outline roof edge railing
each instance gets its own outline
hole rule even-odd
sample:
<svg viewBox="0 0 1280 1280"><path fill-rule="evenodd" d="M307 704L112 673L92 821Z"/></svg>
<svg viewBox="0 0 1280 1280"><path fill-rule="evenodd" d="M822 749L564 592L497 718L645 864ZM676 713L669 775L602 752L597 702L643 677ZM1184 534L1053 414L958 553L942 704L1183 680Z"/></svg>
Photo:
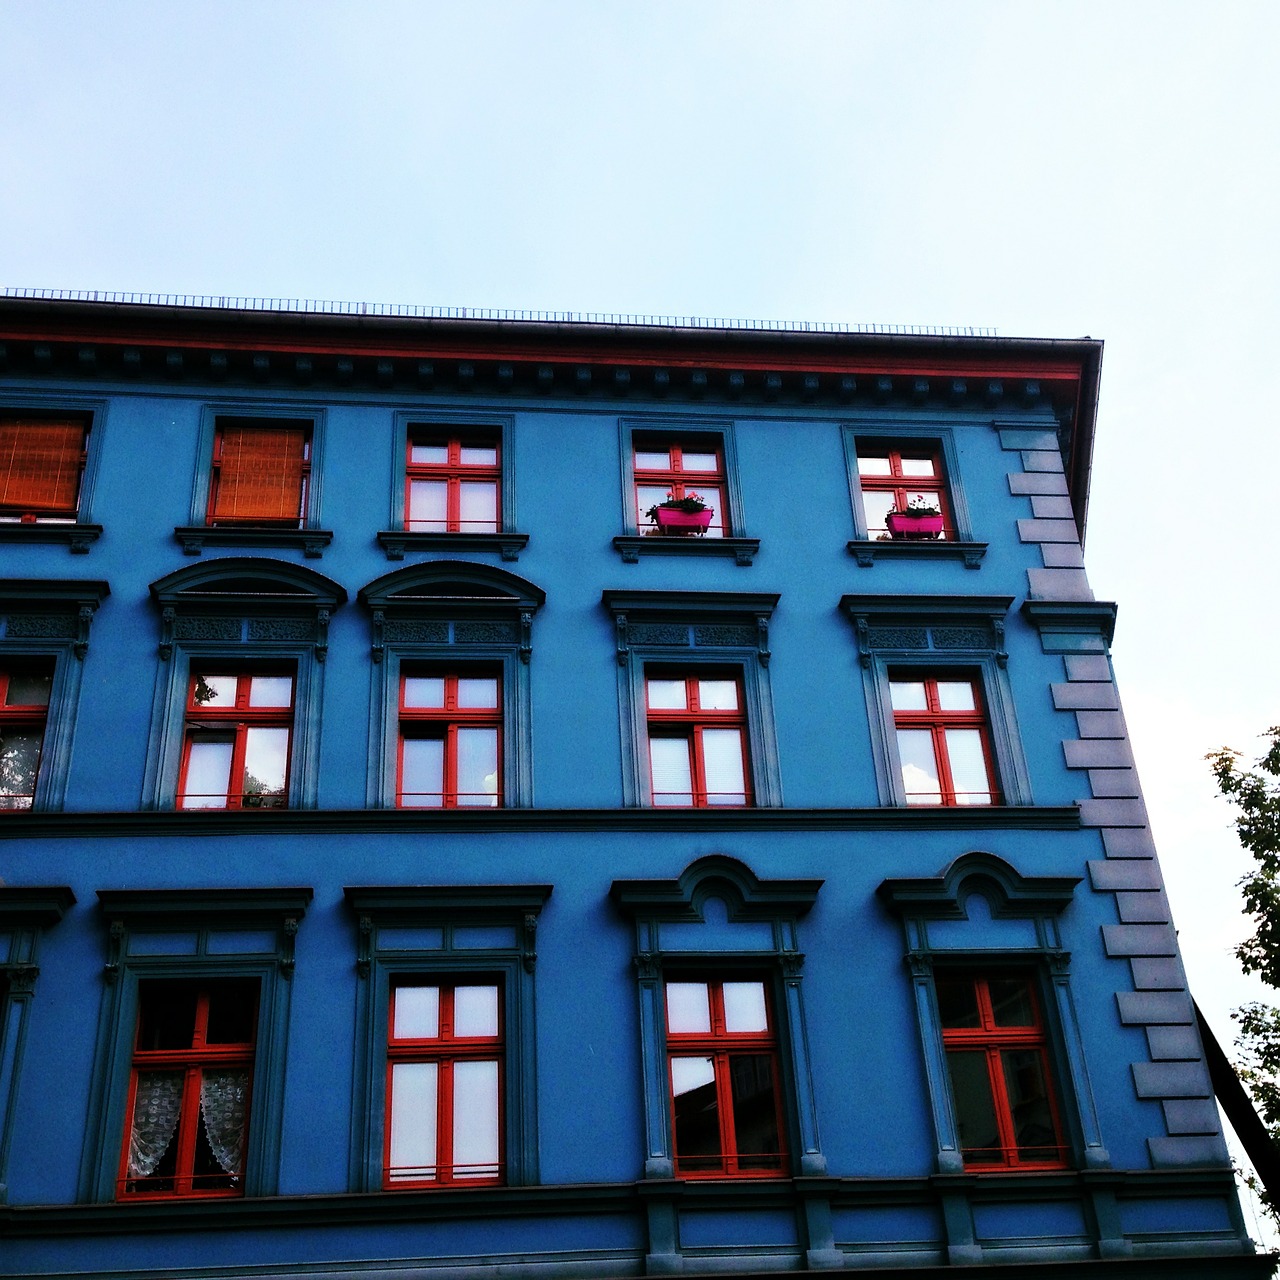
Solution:
<svg viewBox="0 0 1280 1280"><path fill-rule="evenodd" d="M556 323L591 325L746 330L782 332L911 335L953 337L997 337L997 329L989 327L825 322L661 315L459 307L223 295L203 295L2 287L0 298L96 303L141 306L207 308L274 313Z"/></svg>

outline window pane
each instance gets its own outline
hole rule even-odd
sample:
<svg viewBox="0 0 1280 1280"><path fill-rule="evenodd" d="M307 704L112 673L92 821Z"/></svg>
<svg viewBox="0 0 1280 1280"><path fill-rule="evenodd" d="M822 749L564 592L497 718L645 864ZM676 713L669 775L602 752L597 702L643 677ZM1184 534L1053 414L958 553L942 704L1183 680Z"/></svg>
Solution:
<svg viewBox="0 0 1280 1280"><path fill-rule="evenodd" d="M672 1057L671 1072L675 1129L675 1148L679 1168L683 1171L714 1170L721 1167L720 1126L712 1058L706 1057Z"/></svg>
<svg viewBox="0 0 1280 1280"><path fill-rule="evenodd" d="M236 676L221 676L197 674L193 679L193 690L192 697L194 705L198 707L235 707L238 681Z"/></svg>
<svg viewBox="0 0 1280 1280"><path fill-rule="evenodd" d="M733 680L698 680L698 697L701 710L738 710L738 689L737 682Z"/></svg>
<svg viewBox="0 0 1280 1280"><path fill-rule="evenodd" d="M944 1028L979 1028L980 1016L975 984L969 979L940 978L935 981L941 1024Z"/></svg>
<svg viewBox="0 0 1280 1280"><path fill-rule="evenodd" d="M139 1009L136 1048L140 1051L188 1049L193 1046L199 989L191 983L161 980L139 983Z"/></svg>
<svg viewBox="0 0 1280 1280"><path fill-rule="evenodd" d="M448 461L448 446L444 444L413 443L410 447L410 462L415 464L430 465L446 465Z"/></svg>
<svg viewBox="0 0 1280 1280"><path fill-rule="evenodd" d="M393 991L393 1039L422 1039L439 1037L439 988L434 986L399 986Z"/></svg>
<svg viewBox="0 0 1280 1280"><path fill-rule="evenodd" d="M265 800L284 796L290 741L290 729L284 728L250 727L246 731L245 768L243 783L244 803L248 806L261 803Z"/></svg>
<svg viewBox="0 0 1280 1280"><path fill-rule="evenodd" d="M1001 1057L1015 1140L1020 1158L1030 1160L1055 1160L1059 1155L1041 1053L1034 1049L1002 1051Z"/></svg>
<svg viewBox="0 0 1280 1280"><path fill-rule="evenodd" d="M493 1037L498 1035L498 990L496 986L458 986L454 993L454 1034L461 1037Z"/></svg>
<svg viewBox="0 0 1280 1280"><path fill-rule="evenodd" d="M672 709L687 710L687 688L685 680L667 679L649 679L647 682L648 704L651 709L665 710Z"/></svg>
<svg viewBox="0 0 1280 1280"><path fill-rule="evenodd" d="M463 806L496 807L498 802L498 730L490 728L459 728L457 732L457 805Z"/></svg>
<svg viewBox="0 0 1280 1280"><path fill-rule="evenodd" d="M402 745L401 778L401 792L400 803L402 807L443 807L444 741L438 738L404 738Z"/></svg>
<svg viewBox="0 0 1280 1280"><path fill-rule="evenodd" d="M938 680L937 686L940 709L948 711L972 711L977 709L974 687L972 681L944 681Z"/></svg>
<svg viewBox="0 0 1280 1280"><path fill-rule="evenodd" d="M407 708L424 708L439 709L444 707L445 699L445 681L443 677L427 676L406 676L403 681L403 705Z"/></svg>
<svg viewBox="0 0 1280 1280"><path fill-rule="evenodd" d="M464 532L496 532L498 528L498 498L497 485L492 482L481 482L463 481L460 485L460 529Z"/></svg>
<svg viewBox="0 0 1280 1280"><path fill-rule="evenodd" d="M635 468L642 470L671 470L671 465L670 455L668 451L647 451L637 450L635 454Z"/></svg>
<svg viewBox="0 0 1280 1280"><path fill-rule="evenodd" d="M858 456L858 471L860 475L888 477L892 475L890 460L887 454L879 455L864 454L860 452Z"/></svg>
<svg viewBox="0 0 1280 1280"><path fill-rule="evenodd" d="M986 1053L980 1051L947 1051L947 1059L960 1143L967 1163L1001 1163L1003 1156L988 1073Z"/></svg>
<svg viewBox="0 0 1280 1280"><path fill-rule="evenodd" d="M666 1002L668 1031L672 1033L697 1033L710 1031L710 1009L707 984L690 982L667 982L666 987Z"/></svg>
<svg viewBox="0 0 1280 1280"><path fill-rule="evenodd" d="M904 477L931 477L937 474L934 460L930 457L911 457L904 456L900 457L901 473Z"/></svg>
<svg viewBox="0 0 1280 1280"><path fill-rule="evenodd" d="M413 479L409 487L409 501L408 526L411 530L424 531L445 531L447 527L447 483L443 481Z"/></svg>
<svg viewBox="0 0 1280 1280"><path fill-rule="evenodd" d="M230 741L194 740L190 743L182 808L226 808L233 746Z"/></svg>
<svg viewBox="0 0 1280 1280"><path fill-rule="evenodd" d="M768 1054L735 1055L729 1057L729 1068L736 1148L741 1169L777 1169L780 1149L772 1058Z"/></svg>
<svg viewBox="0 0 1280 1280"><path fill-rule="evenodd" d="M9 677L5 705L12 707L48 706L50 700L52 681L52 673L12 671Z"/></svg>
<svg viewBox="0 0 1280 1280"><path fill-rule="evenodd" d="M925 685L923 681L890 681L891 704L895 711L923 711L928 709Z"/></svg>
<svg viewBox="0 0 1280 1280"><path fill-rule="evenodd" d="M498 695L499 680L492 677L460 677L457 682L457 704L459 708L476 709L493 709L499 706Z"/></svg>
<svg viewBox="0 0 1280 1280"><path fill-rule="evenodd" d="M44 729L33 727L20 728L0 729L0 810L30 809L33 801Z"/></svg>
<svg viewBox="0 0 1280 1280"><path fill-rule="evenodd" d="M874 537L887 532L886 516L896 505L894 491L864 490L862 496L863 510L869 536Z"/></svg>
<svg viewBox="0 0 1280 1280"><path fill-rule="evenodd" d="M460 448L459 459L461 464L465 466L496 466L498 462L498 450L495 446L463 445Z"/></svg>
<svg viewBox="0 0 1280 1280"><path fill-rule="evenodd" d="M986 805L994 802L987 773L981 733L975 729L947 729L944 734L958 805Z"/></svg>
<svg viewBox="0 0 1280 1280"><path fill-rule="evenodd" d="M713 514L711 522L707 530L706 537L724 537L725 507L722 492L719 487L699 485L696 489L696 493L707 506L712 509ZM690 486L686 486L687 494Z"/></svg>
<svg viewBox="0 0 1280 1280"><path fill-rule="evenodd" d="M206 1044L251 1044L256 1038L257 1004L258 985L256 980L241 981L223 980L209 990Z"/></svg>
<svg viewBox="0 0 1280 1280"><path fill-rule="evenodd" d="M684 450L682 456L682 470L686 472L705 472L714 473L718 471L718 458L716 452L697 452Z"/></svg>
<svg viewBox="0 0 1280 1280"><path fill-rule="evenodd" d="M437 1174L437 1066L433 1063L394 1063L391 1075L390 1165L389 1178L391 1182L435 1178Z"/></svg>
<svg viewBox="0 0 1280 1280"><path fill-rule="evenodd" d="M253 707L266 707L284 708L292 706L292 676L253 676L250 682L249 705Z"/></svg>
<svg viewBox="0 0 1280 1280"><path fill-rule="evenodd" d="M666 486L657 487L642 485L638 485L637 490L638 523L643 524L650 519L646 514L652 506L659 505L667 500L670 489Z"/></svg>
<svg viewBox="0 0 1280 1280"><path fill-rule="evenodd" d="M691 806L693 802L692 787L692 772L688 739L680 737L656 737L650 736L651 785L654 806Z"/></svg>
<svg viewBox="0 0 1280 1280"><path fill-rule="evenodd" d="M1036 1025L1034 1006L1028 984L1024 979L994 978L987 982L992 1004L995 1025L1002 1027L1028 1027Z"/></svg>
<svg viewBox="0 0 1280 1280"><path fill-rule="evenodd" d="M461 1061L454 1064L453 1073L453 1145L454 1175L458 1178L493 1178L499 1174L499 1148L498 1117L499 1071L497 1061Z"/></svg>
<svg viewBox="0 0 1280 1280"><path fill-rule="evenodd" d="M708 805L741 805L746 803L744 760L741 730L735 729L720 729L704 728L700 734Z"/></svg>
<svg viewBox="0 0 1280 1280"><path fill-rule="evenodd" d="M934 751L932 734L927 730L912 730L898 729L896 733L904 790L908 804L938 805L942 803L941 787Z"/></svg>
<svg viewBox="0 0 1280 1280"><path fill-rule="evenodd" d="M725 982L722 986L726 1031L739 1033L748 1032L763 1032L768 1030L767 1007L764 984L759 982Z"/></svg>

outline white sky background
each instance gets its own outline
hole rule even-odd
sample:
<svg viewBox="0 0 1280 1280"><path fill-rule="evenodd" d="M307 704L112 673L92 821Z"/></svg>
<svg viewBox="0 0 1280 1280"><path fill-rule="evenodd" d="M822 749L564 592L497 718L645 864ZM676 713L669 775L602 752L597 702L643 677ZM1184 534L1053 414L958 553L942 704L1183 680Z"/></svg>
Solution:
<svg viewBox="0 0 1280 1280"><path fill-rule="evenodd" d="M1224 1043L1234 1033L1226 1011L1263 990L1239 975L1230 950L1244 932L1234 883L1248 866L1201 757L1221 743L1260 749L1256 735L1280 718L1275 555L1278 269L1280 4L1262 3L788 0L776 3L621 0L427 3L0 0L0 284L563 310L996 327L1001 335L1106 339L1086 560L1097 595L1121 602L1114 657L1194 992Z"/></svg>

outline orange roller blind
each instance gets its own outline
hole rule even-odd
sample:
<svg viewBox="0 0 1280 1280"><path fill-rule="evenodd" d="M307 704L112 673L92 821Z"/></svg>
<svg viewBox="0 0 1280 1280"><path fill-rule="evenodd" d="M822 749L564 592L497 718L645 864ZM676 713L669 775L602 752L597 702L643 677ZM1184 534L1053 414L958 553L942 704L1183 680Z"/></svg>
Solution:
<svg viewBox="0 0 1280 1280"><path fill-rule="evenodd" d="M0 506L36 513L51 512L74 514L76 510L85 437L84 425L78 422L14 419L0 419Z"/></svg>
<svg viewBox="0 0 1280 1280"><path fill-rule="evenodd" d="M261 426L230 423L221 427L221 444L216 491L212 514L213 520L264 521L299 521L301 513L302 495L307 465L308 429L301 426Z"/></svg>

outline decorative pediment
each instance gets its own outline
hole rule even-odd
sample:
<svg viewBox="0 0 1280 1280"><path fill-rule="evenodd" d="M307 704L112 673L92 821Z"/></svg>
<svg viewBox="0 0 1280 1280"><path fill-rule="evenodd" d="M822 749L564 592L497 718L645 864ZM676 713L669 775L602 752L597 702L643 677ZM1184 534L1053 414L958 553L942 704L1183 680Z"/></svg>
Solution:
<svg viewBox="0 0 1280 1280"><path fill-rule="evenodd" d="M798 880L760 880L747 865L731 857L717 854L693 861L676 880L614 880L610 897L627 916L673 921L703 921L706 901L713 898L725 902L729 921L795 919L809 912L823 883L822 879Z"/></svg>
<svg viewBox="0 0 1280 1280"><path fill-rule="evenodd" d="M967 917L966 899L977 892L988 901L993 918L1057 915L1069 906L1080 877L1025 877L1006 861L989 852L975 851L959 856L938 877L892 878L882 881L876 893L894 914L905 917L943 919L963 919Z"/></svg>

